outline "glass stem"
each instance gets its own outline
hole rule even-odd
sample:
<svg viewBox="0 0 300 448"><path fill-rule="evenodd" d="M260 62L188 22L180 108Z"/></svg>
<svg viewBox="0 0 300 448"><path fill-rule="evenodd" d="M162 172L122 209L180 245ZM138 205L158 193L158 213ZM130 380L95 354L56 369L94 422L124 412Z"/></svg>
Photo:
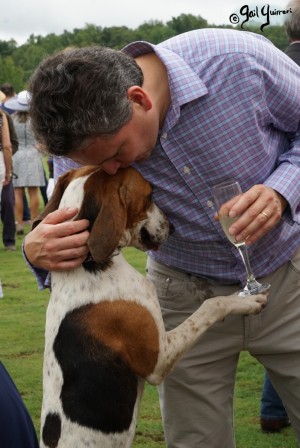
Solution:
<svg viewBox="0 0 300 448"><path fill-rule="evenodd" d="M254 276L252 270L249 259L248 250L246 244L242 244L238 247L237 247L240 254L244 263L246 269L247 275L247 282L251 282L256 281Z"/></svg>

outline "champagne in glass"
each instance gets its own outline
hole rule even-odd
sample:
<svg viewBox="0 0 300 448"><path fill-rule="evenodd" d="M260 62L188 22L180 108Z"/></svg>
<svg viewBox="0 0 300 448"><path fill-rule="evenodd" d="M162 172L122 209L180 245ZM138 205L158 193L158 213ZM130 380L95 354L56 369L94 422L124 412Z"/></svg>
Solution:
<svg viewBox="0 0 300 448"><path fill-rule="evenodd" d="M238 250L244 263L247 274L247 281L243 290L239 292L239 296L244 296L266 292L270 288L270 284L260 284L255 278L250 264L247 246L245 241L236 241L234 236L229 234L229 228L239 217L230 218L229 212L234 203L238 200L242 193L241 187L237 181L231 180L214 186L213 187L212 191L220 222L223 230L228 239Z"/></svg>
<svg viewBox="0 0 300 448"><path fill-rule="evenodd" d="M238 242L236 241L234 236L229 233L229 229L234 222L238 220L239 217L232 218L228 216L224 215L225 216L219 217L222 228L229 241L237 247L238 247L243 244L245 244L245 241Z"/></svg>

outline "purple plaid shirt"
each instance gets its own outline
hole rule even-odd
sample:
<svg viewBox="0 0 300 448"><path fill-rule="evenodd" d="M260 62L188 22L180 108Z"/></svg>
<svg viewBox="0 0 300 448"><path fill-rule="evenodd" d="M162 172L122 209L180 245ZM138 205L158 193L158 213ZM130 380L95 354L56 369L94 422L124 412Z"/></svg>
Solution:
<svg viewBox="0 0 300 448"><path fill-rule="evenodd" d="M248 249L256 277L266 276L287 261L300 245L300 150L299 131L300 109L300 70L298 66L266 39L256 34L231 30L203 29L183 34L156 45L143 42L135 42L122 49L134 57L154 51L167 67L172 102L151 157L146 161L135 166L154 186L154 200L165 212L175 226L176 231L158 251L150 254L157 261L196 274L209 277L224 283L245 282L245 270L237 250L226 238L219 223L214 222L211 187L231 177L239 181L244 192L256 184L264 184L278 191L288 200L289 205L279 225ZM55 158L55 176L77 165L67 158Z"/></svg>

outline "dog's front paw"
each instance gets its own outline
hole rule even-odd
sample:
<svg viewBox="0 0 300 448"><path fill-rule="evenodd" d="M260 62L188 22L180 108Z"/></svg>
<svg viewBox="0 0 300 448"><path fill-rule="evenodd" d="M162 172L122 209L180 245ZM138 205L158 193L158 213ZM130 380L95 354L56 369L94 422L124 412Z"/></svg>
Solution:
<svg viewBox="0 0 300 448"><path fill-rule="evenodd" d="M239 303L243 310L244 308L243 314L256 314L260 313L267 303L267 294L259 294L255 295L251 295L244 297L238 297L238 299L243 303Z"/></svg>

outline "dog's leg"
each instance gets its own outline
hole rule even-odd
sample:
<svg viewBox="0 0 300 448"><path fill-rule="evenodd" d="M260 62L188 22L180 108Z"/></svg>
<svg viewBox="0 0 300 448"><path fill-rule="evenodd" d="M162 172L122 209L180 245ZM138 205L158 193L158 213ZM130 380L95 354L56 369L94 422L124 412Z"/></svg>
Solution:
<svg viewBox="0 0 300 448"><path fill-rule="evenodd" d="M240 314L244 315L253 314L258 314L267 303L267 299L266 295L255 295L244 298L238 297L236 293L229 296L212 298L205 301L196 312L195 312L179 326L170 331L165 333L160 351L159 358L154 372L146 378L147 381L156 385L162 382L167 372L171 370L175 363L180 357L185 352L189 349L204 332L216 322L223 320L228 314Z"/></svg>

